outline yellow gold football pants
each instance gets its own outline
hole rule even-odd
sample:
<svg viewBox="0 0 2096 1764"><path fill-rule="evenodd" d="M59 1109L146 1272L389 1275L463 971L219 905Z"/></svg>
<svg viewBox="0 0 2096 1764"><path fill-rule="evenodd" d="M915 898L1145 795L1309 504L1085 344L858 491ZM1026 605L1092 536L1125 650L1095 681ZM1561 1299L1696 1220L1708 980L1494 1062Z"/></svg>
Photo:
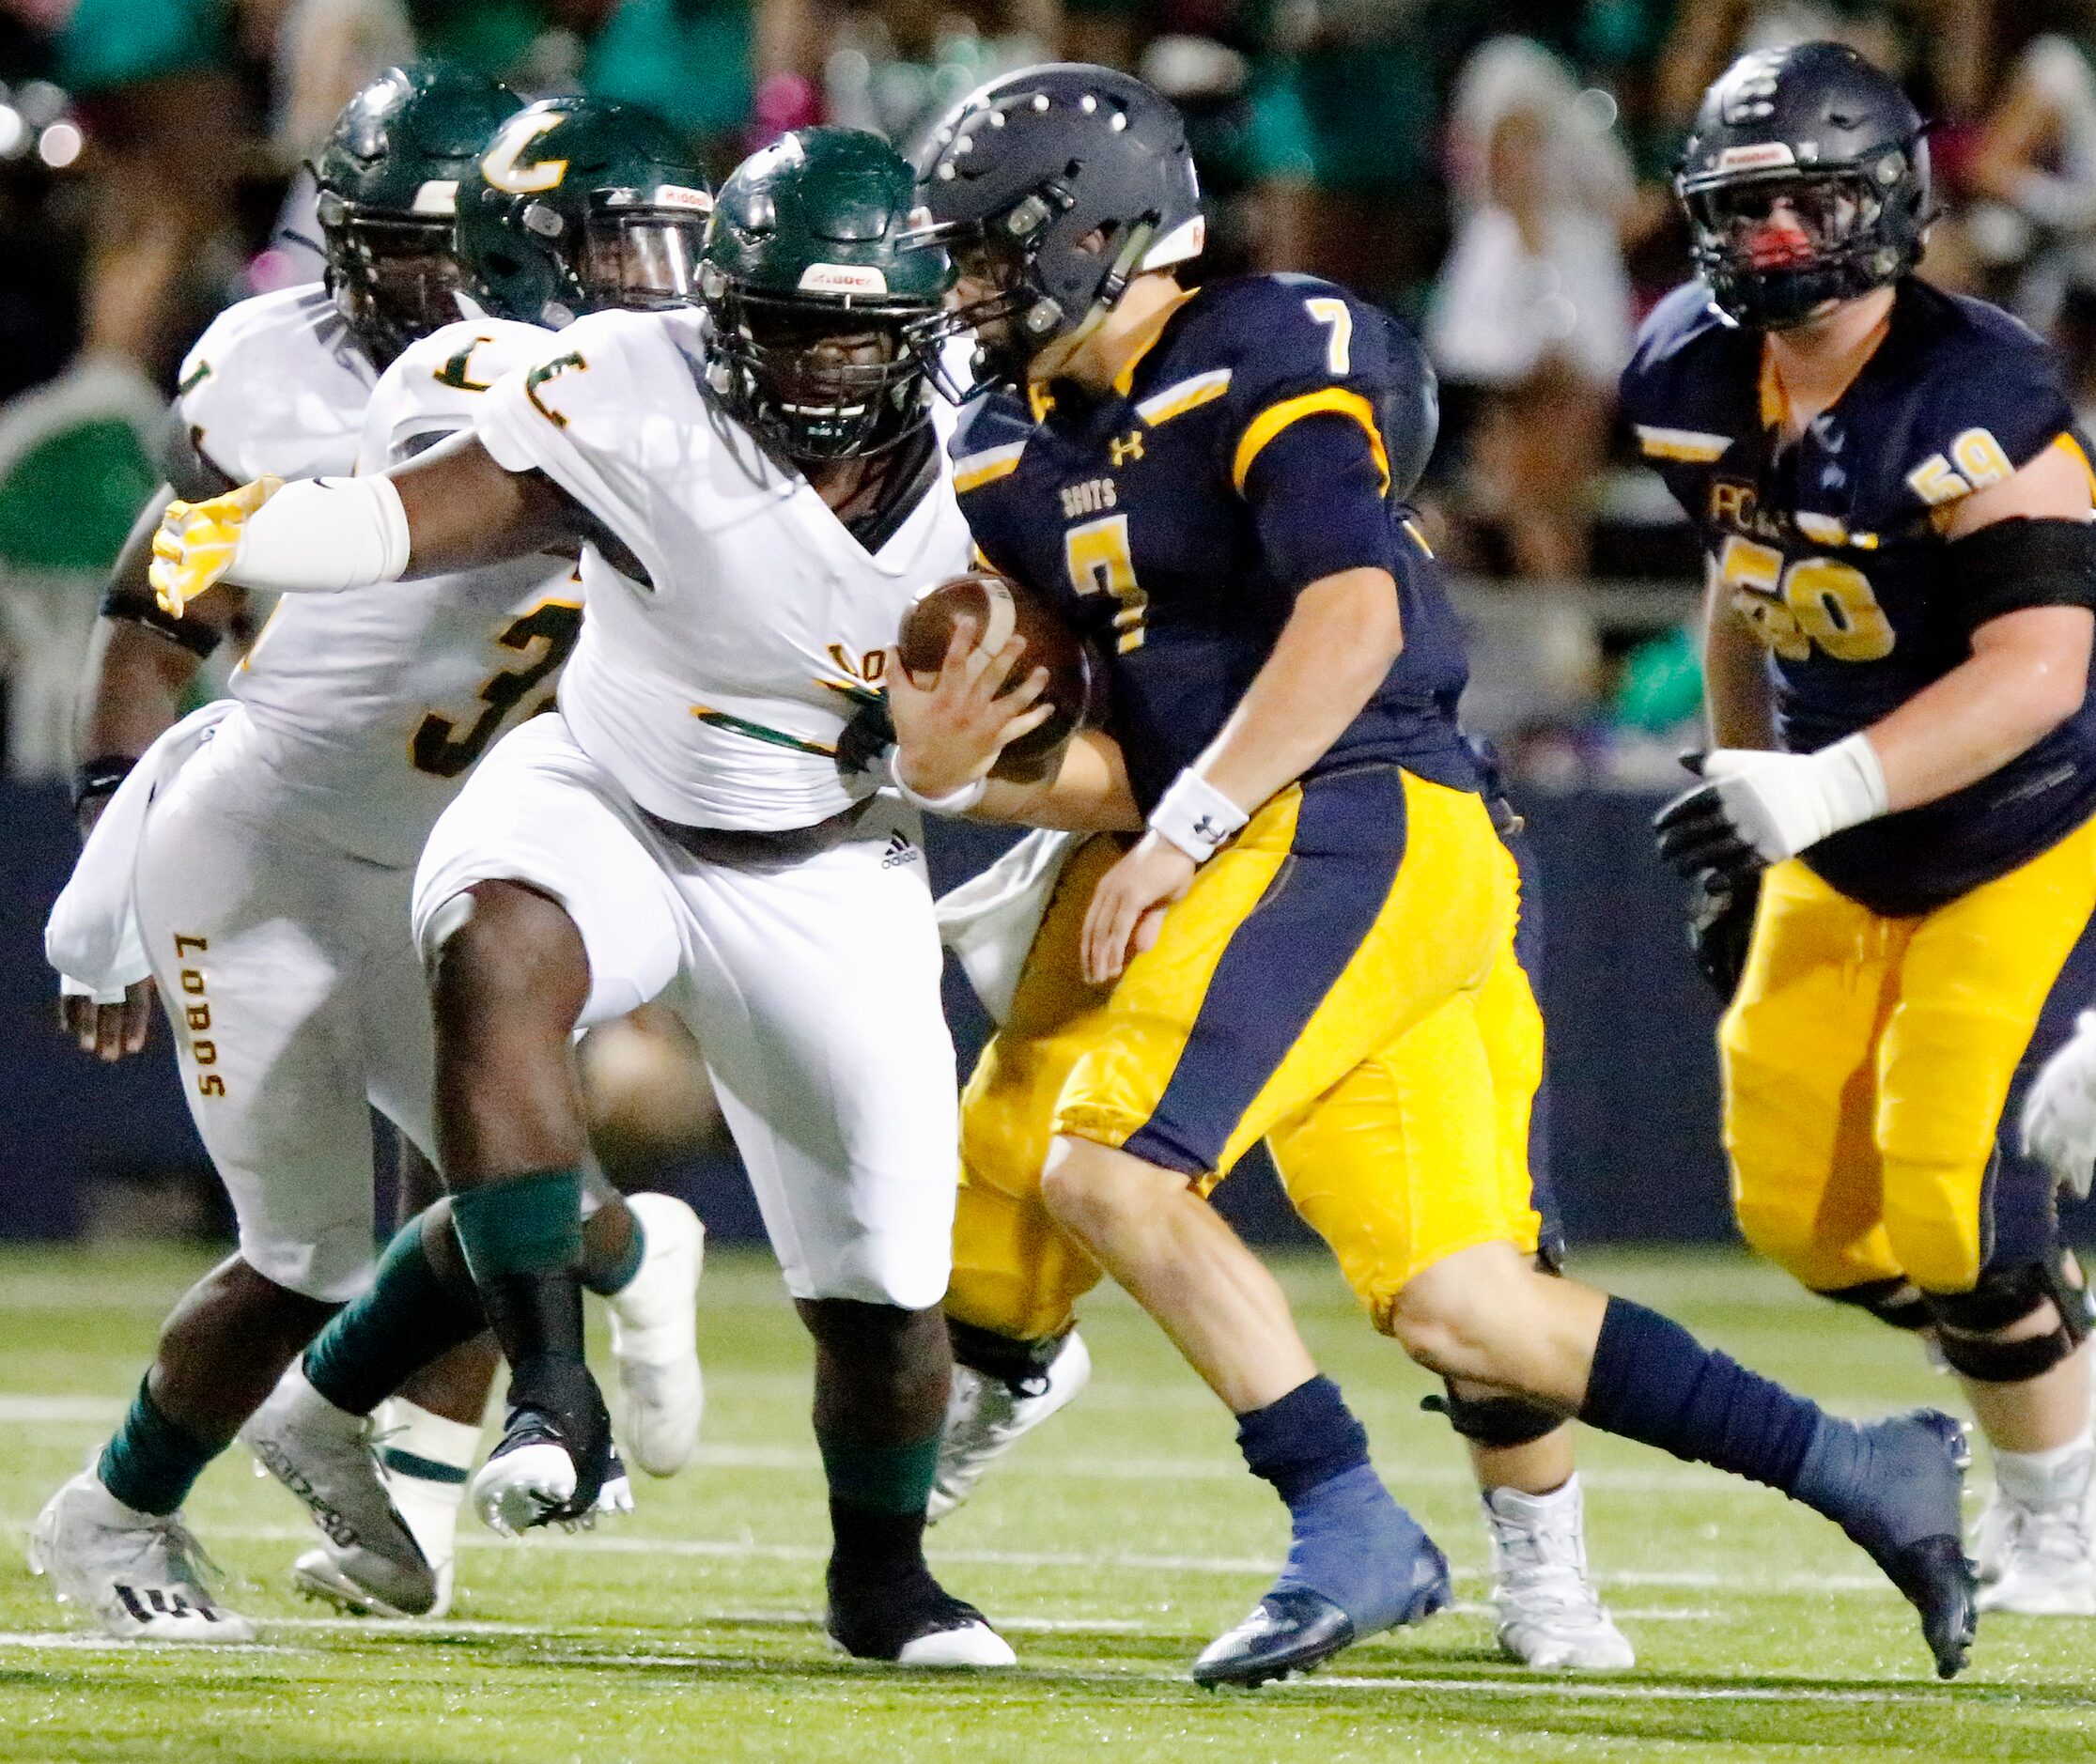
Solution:
<svg viewBox="0 0 2096 1764"><path fill-rule="evenodd" d="M1719 1031L1726 1148L1732 1165L1735 1213L1748 1243L1821 1292L1901 1277L1928 1292L1970 1290L1990 1256L2004 1206L2050 1214L2050 1179L2031 1195L1998 1193L2000 1180L2029 1186L2029 1174L1996 1154L2005 1100L2054 983L2096 907L2096 821L2019 868L1919 918L1886 919L1838 892L1794 859L1767 872L1747 969ZM2023 1254L2042 1253L2041 1231L2019 1221Z"/></svg>
<svg viewBox="0 0 2096 1764"><path fill-rule="evenodd" d="M1100 1277L1096 1264L1053 1223L1039 1197L1041 1165L1057 1132L1097 1138L1180 1168L1205 1193L1257 1139L1265 1137L1293 1204L1327 1243L1380 1328L1397 1293L1421 1269L1461 1248L1494 1240L1533 1251L1541 1221L1529 1203L1527 1128L1544 1056L1542 1020L1512 944L1519 894L1515 868L1478 798L1405 776L1402 861L1364 862L1309 890L1296 918L1277 911L1277 897L1347 830L1328 811L1305 832L1298 791L1275 798L1167 914L1157 943L1111 987L1088 987L1080 976L1078 936L1095 883L1121 853L1116 840L1094 839L1067 863L1026 961L1007 1021L982 1058L962 1102L963 1172L948 1309L962 1320L1016 1338L1038 1339L1069 1327L1072 1304ZM1277 1043L1269 1020L1295 1001L1302 1018ZM1330 966L1331 978L1291 964L1307 947ZM1375 807L1359 795L1336 806L1341 818ZM1183 1079L1190 1058L1206 1060L1191 1088Z"/></svg>

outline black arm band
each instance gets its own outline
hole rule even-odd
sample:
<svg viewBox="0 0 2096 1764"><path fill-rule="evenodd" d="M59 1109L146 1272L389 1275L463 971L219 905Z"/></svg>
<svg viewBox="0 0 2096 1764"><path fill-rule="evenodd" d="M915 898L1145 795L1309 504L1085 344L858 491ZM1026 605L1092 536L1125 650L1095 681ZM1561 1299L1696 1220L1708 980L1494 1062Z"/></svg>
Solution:
<svg viewBox="0 0 2096 1764"><path fill-rule="evenodd" d="M2052 605L2096 609L2096 526L2069 518L2016 518L1993 523L1949 543L1949 555L1956 600L1968 632L1995 618L2017 611Z"/></svg>
<svg viewBox="0 0 2096 1764"><path fill-rule="evenodd" d="M202 658L208 658L220 645L224 633L201 619L179 618L166 612L152 594L135 589L113 587L106 592L101 606L101 616L143 625Z"/></svg>
<svg viewBox="0 0 2096 1764"><path fill-rule="evenodd" d="M72 800L76 813L85 803L113 796L138 763L135 757L113 754L94 758L81 764L76 769L72 790Z"/></svg>

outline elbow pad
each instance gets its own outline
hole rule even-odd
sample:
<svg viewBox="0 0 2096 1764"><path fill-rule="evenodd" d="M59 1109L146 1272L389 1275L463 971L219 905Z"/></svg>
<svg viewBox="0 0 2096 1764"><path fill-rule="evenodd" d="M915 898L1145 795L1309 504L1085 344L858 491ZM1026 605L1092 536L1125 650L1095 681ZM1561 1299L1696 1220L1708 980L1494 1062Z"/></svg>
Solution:
<svg viewBox="0 0 2096 1764"><path fill-rule="evenodd" d="M2064 518L2016 518L1998 521L1949 543L1949 580L1967 633L1991 620L2015 611L2050 606L2083 607L2096 611L2096 523Z"/></svg>
<svg viewBox="0 0 2096 1764"><path fill-rule="evenodd" d="M388 478L376 476L304 480L287 484L242 523L239 545L225 578L247 587L281 592L333 592L398 580L408 567L411 547L408 521L398 491Z"/></svg>

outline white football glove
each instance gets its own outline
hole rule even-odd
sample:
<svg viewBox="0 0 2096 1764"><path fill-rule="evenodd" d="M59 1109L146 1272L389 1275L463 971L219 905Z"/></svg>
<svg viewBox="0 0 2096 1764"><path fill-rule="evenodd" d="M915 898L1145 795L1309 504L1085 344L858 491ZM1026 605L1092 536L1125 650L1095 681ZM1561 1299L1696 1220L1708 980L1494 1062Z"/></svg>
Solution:
<svg viewBox="0 0 2096 1764"><path fill-rule="evenodd" d="M2045 1167L2059 1186L2080 1199L2088 1199L2096 1168L2096 1010L2080 1014L2074 1034L2046 1063L2030 1089L2023 1109L2021 1125L2023 1152Z"/></svg>
<svg viewBox="0 0 2096 1764"><path fill-rule="evenodd" d="M1669 802L1654 820L1661 858L1685 874L1734 875L1792 857L1839 831L1886 812L1887 797L1883 769L1867 737L1859 733L1810 755L1720 749L1702 757L1698 768L1706 782Z"/></svg>

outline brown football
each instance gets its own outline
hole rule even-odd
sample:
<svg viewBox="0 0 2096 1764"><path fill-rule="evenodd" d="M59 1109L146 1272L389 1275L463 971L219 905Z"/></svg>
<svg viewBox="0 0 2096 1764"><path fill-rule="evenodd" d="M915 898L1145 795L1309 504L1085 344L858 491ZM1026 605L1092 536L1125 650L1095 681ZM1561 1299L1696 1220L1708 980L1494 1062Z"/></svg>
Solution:
<svg viewBox="0 0 2096 1764"><path fill-rule="evenodd" d="M976 625L978 643L994 651L1018 634L1026 645L1005 689L1010 690L1038 667L1047 667L1050 676L1043 697L1055 707L1044 723L1006 747L992 770L995 776L1027 782L1046 775L1050 762L1072 735L1101 721L1106 704L1106 668L1099 651L1071 628L1048 598L1009 579L991 573L975 573L952 580L930 590L906 612L897 640L901 663L918 684L929 688L939 671L957 618L968 617Z"/></svg>

